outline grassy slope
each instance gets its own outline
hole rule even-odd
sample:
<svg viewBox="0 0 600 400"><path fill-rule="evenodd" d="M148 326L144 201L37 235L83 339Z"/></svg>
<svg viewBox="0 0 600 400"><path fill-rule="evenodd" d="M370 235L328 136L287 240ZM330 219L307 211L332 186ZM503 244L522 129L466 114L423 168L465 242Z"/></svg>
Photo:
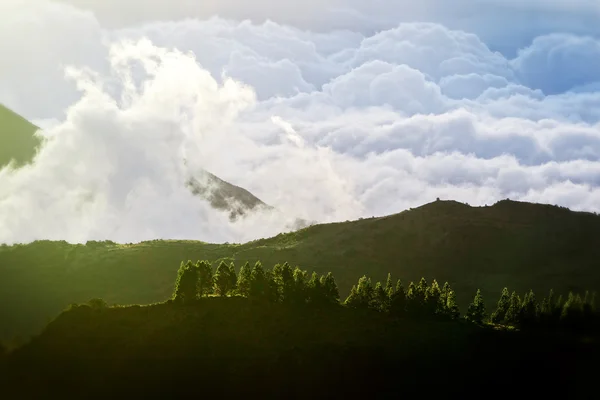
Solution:
<svg viewBox="0 0 600 400"><path fill-rule="evenodd" d="M406 282L424 277L450 282L456 290L459 303L464 308L477 288L481 288L490 308L504 286L523 292L531 288L541 297L550 287L561 292L600 289L600 217L587 213L577 213L558 207L503 201L491 207L470 207L461 203L441 201L388 217L313 226L296 232L240 245L219 245L188 241L156 241L130 245L106 244L71 245L64 242L44 242L0 248L0 304L18 304L18 307L0 307L0 337L39 331L47 321L71 303L85 301L93 297L102 297L111 304L145 304L164 300L171 295L177 269L182 260L208 259L216 263L222 259L235 261L238 269L243 262L261 260L268 267L283 261L322 273L333 271L343 297L361 275L368 274L376 280L384 280L388 271Z"/></svg>
<svg viewBox="0 0 600 400"><path fill-rule="evenodd" d="M522 395L524 390L547 391L555 394L578 389L582 394L593 383L590 362L597 354L598 346L594 342L564 341L547 335L498 332L455 321L395 321L379 313L361 313L340 307L294 309L278 304L259 304L240 298L213 298L185 307L170 304L97 310L81 307L63 313L30 343L10 355L6 377L21 396L35 398L79 394L79 398L102 394L103 389L141 399L145 394L170 398L183 392L213 394L229 398L238 391L252 397L295 398L330 398L361 394L379 398L386 390L398 397L398 391L454 393L471 393L486 389L509 391L514 385Z"/></svg>
<svg viewBox="0 0 600 400"><path fill-rule="evenodd" d="M35 154L35 150L41 141L34 135L38 128L13 112L0 104L0 167L7 165L13 158L17 163L17 165L22 165L30 161Z"/></svg>

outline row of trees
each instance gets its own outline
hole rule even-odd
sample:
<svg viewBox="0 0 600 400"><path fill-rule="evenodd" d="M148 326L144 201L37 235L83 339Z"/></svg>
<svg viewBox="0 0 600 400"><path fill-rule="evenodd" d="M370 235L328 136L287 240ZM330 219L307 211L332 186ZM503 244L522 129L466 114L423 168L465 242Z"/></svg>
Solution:
<svg viewBox="0 0 600 400"><path fill-rule="evenodd" d="M496 309L490 316L490 322L498 324L528 326L556 326L560 325L573 328L589 328L595 321L595 294L586 293L583 297L579 294L570 293L565 300L562 296L555 296L553 290L539 303L533 291L529 291L521 298L514 290L510 296L508 288L504 288L498 301Z"/></svg>
<svg viewBox="0 0 600 400"><path fill-rule="evenodd" d="M271 270L266 270L258 260L252 268L248 262L237 273L234 264L220 263L214 272L209 261L199 261L194 264L190 261L180 265L173 297L174 301L185 303L210 295L225 296L236 295L255 299L292 304L339 304L338 287L332 274L323 275L311 274L297 267L293 270L288 263L278 264ZM488 321L497 324L525 326L566 326L579 328L589 326L595 318L595 296L586 293L584 297L570 293L564 301L561 295L557 299L552 291L540 303L531 290L522 297L515 292L509 295L508 289L504 287L495 311L488 317L484 300L479 289L464 315L465 319L481 324ZM377 282L374 286L367 276L361 277L343 303L347 307L358 309L368 309L386 313L396 317L457 319L460 315L455 293L447 281L441 288L435 279L429 284L424 277L418 283L410 282L406 289L399 278L395 283L389 273L386 283Z"/></svg>
<svg viewBox="0 0 600 400"><path fill-rule="evenodd" d="M365 276L360 278L357 285L353 286L344 304L349 307L354 308L372 309L382 312L387 312L395 316L402 316L406 315L418 318L436 316L443 316L451 318L457 318L459 314L455 293L447 281L441 288L435 279L429 286L423 277L418 284L411 282L406 290L399 278L395 285L389 273L385 286L378 282L373 286L371 280Z"/></svg>
<svg viewBox="0 0 600 400"><path fill-rule="evenodd" d="M243 296L248 298L293 304L315 303L319 304L332 303L339 303L339 292L332 273L320 276L315 272L309 276L308 272L297 267L293 270L288 263L278 264L271 270L265 270L259 260L251 267L249 263L244 264L236 275L234 263L228 264L221 262L214 273L209 261L198 261L195 265L190 261L182 263L179 269L174 291L173 300L184 303L210 295L226 296L231 295Z"/></svg>

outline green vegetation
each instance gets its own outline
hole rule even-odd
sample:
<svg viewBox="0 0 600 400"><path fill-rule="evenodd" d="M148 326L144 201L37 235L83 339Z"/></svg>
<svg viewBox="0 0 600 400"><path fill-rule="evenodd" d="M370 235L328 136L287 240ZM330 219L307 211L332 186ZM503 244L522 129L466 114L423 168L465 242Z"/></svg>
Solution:
<svg viewBox="0 0 600 400"><path fill-rule="evenodd" d="M323 306L340 305L340 298L335 278L331 272L320 276L315 271L307 282L309 273L298 268L293 272L288 263L276 264L272 270L265 270L261 262L257 261L251 270L247 263L242 267L239 280L232 279L231 273L235 270L234 262L228 265L222 261L213 274L210 261L180 263L175 284L175 290L171 300L178 304L193 304L200 299L211 296L227 297L236 296L264 302L289 304L296 306ZM485 323L523 328L561 329L582 332L592 332L600 327L600 314L595 307L595 294L585 293L584 297L570 292L566 301L562 303L562 297L555 301L553 289L541 303L537 302L534 292L530 289L521 300L515 292L509 299L508 288L503 288L496 309L489 318L481 291L478 289L466 312L465 319L478 325ZM411 281L406 291L399 278L395 287L390 272L384 285L380 281L374 285L366 275L360 278L343 303L347 308L365 311L369 310L387 314L394 318L429 319L451 320L459 318L460 312L455 300L455 293L447 281L441 289L435 278L429 285L424 277L416 284ZM94 299L87 304L96 309L106 307L102 300Z"/></svg>
<svg viewBox="0 0 600 400"><path fill-rule="evenodd" d="M0 307L0 338L10 339L18 335L27 336L40 331L49 320L70 304L96 297L105 299L109 304L145 304L159 302L171 298L174 291L173 277L177 271L180 260L214 260L212 267L216 269L222 261L240 266L249 263L245 271L237 271L243 281L259 259L268 267L288 260L290 266L300 265L322 276L331 271L335 276L340 295L345 298L359 277L366 273L375 281L386 282L388 272L403 278L406 282L437 278L441 282L449 282L453 290L452 301L465 310L479 288L490 313L495 309L499 288L509 287L517 293L545 293L550 287L563 294L600 290L600 217L593 214L574 212L554 206L504 201L489 207L473 207L450 201L439 201L391 216L341 223L317 225L294 232L243 244L213 244L191 241L152 241L135 244L118 244L111 242L89 242L85 245L44 241L12 246L0 246L0 304L19 304L19 307ZM422 296L418 289L406 287L407 296ZM239 289L243 295L250 289L242 284Z"/></svg>
<svg viewBox="0 0 600 400"><path fill-rule="evenodd" d="M32 160L40 143L40 139L34 135L38 128L2 105L0 103L0 168L6 165L13 159L17 166L25 164Z"/></svg>
<svg viewBox="0 0 600 400"><path fill-rule="evenodd" d="M373 396L387 398L402 386L403 393L421 390L428 383L427 394L462 395L480 393L498 384L498 378L510 370L510 382L521 392L579 397L594 387L596 371L594 367L600 353L599 319L589 295L586 299L573 295L564 303L555 326L542 325L521 332L480 326L484 315L481 294L478 290L467 317L478 324L457 318L452 289L446 283L441 290L436 281L410 283L406 292L399 280L395 286L389 275L385 287L362 276L341 307L333 274L319 275L297 269L293 272L287 263L266 270L259 261L251 268L244 266L236 284L226 289L229 266L220 263L212 286L206 286L209 262L182 263L177 274L174 297L164 303L147 306L109 307L99 298L84 304L71 306L28 343L10 353L0 352L0 367L5 369L0 386L9 397L40 398L106 397L118 393L132 397L186 398L200 389L204 395L231 397L305 398ZM516 313L524 318L530 310L535 310L535 321L541 324L546 314L528 293ZM554 334L557 328L566 328L567 336ZM240 283L247 288L247 298L240 295ZM543 385L530 374L534 372L548 383ZM568 380L564 374L564 368L568 368Z"/></svg>

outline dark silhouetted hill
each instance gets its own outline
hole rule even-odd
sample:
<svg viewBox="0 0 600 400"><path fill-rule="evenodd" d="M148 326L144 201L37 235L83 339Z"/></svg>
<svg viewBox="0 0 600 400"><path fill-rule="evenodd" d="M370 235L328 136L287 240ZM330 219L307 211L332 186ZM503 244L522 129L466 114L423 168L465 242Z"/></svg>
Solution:
<svg viewBox="0 0 600 400"><path fill-rule="evenodd" d="M37 338L8 355L3 387L9 398L193 398L201 396L298 399L343 398L396 398L411 394L479 397L482 393L544 395L578 398L595 386L595 363L599 354L597 342L537 333L498 331L459 321L436 322L430 321L394 320L384 314L358 311L339 306L294 308L289 306L256 302L243 298L207 298L185 307L172 303L143 306L94 309L84 305L62 313Z"/></svg>

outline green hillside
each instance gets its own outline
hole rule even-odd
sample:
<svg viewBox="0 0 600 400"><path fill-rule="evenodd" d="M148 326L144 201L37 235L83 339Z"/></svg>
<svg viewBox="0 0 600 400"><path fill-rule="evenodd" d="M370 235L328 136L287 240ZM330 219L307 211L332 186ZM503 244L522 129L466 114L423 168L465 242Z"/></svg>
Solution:
<svg viewBox="0 0 600 400"><path fill-rule="evenodd" d="M520 332L495 330L460 321L395 319L383 313L367 312L334 305L293 307L278 303L261 302L239 297L224 298L206 298L187 305L172 303L144 306L110 308L79 306L63 313L46 327L42 334L7 356L0 355L0 389L9 398L195 398L201 396L224 398L330 399L335 398L398 398L409 393L444 396L463 395L479 396L490 391L508 396L513 392L573 398L585 397L596 384L595 364L600 353L596 337L561 336L547 332Z"/></svg>
<svg viewBox="0 0 600 400"><path fill-rule="evenodd" d="M19 166L31 161L35 154L35 150L41 141L33 134L39 129L26 120L0 104L0 167L7 164L14 159Z"/></svg>
<svg viewBox="0 0 600 400"><path fill-rule="evenodd" d="M234 261L238 269L245 261L261 261L268 267L283 261L322 273L333 271L343 298L360 276L367 272L375 281L385 279L388 272L408 283L422 277L450 282L463 309L479 287L491 309L504 285L521 293L531 289L541 296L551 288L560 293L600 289L600 217L593 214L575 212L559 207L509 201L502 201L490 207L472 207L452 201L439 201L391 216L341 223L317 225L295 232L244 244L212 244L190 241L155 241L126 245L105 242L74 245L63 242L35 242L30 244L0 247L0 338L38 332L46 322L72 303L99 297L111 304L146 304L165 300L171 296L178 267L182 260L210 260L214 265L222 259ZM19 304L18 308L4 306L9 304Z"/></svg>

